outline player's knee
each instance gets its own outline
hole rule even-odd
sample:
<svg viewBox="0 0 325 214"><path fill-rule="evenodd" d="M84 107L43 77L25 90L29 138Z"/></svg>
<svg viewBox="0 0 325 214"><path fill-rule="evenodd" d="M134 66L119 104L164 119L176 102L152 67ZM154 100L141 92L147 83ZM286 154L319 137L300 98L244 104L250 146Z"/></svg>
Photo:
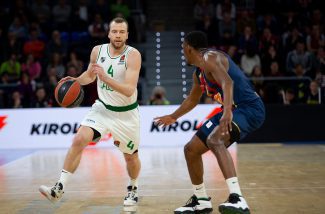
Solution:
<svg viewBox="0 0 325 214"><path fill-rule="evenodd" d="M90 140L87 140L85 136L81 135L77 135L79 134L75 135L75 137L74 137L72 146L77 149L81 150L85 148L88 145L89 141Z"/></svg>
<svg viewBox="0 0 325 214"><path fill-rule="evenodd" d="M221 147L219 146L224 146L224 143L223 138L220 132L218 130L217 132L210 134L207 138L207 145L210 149L212 148Z"/></svg>
<svg viewBox="0 0 325 214"><path fill-rule="evenodd" d="M138 156L134 154L133 155L125 154L124 157L125 155L125 160L127 164L136 164L134 163L138 162Z"/></svg>

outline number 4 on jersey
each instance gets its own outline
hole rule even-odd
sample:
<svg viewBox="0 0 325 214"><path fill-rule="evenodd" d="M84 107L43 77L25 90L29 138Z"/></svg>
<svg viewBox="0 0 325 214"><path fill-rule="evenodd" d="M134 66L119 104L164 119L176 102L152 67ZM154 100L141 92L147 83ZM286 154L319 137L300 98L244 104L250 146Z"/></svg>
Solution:
<svg viewBox="0 0 325 214"><path fill-rule="evenodd" d="M131 150L133 150L134 146L134 145L133 141L130 141L127 145L127 147Z"/></svg>
<svg viewBox="0 0 325 214"><path fill-rule="evenodd" d="M111 64L108 70L107 69L107 74L109 74L112 78L113 76L113 69Z"/></svg>

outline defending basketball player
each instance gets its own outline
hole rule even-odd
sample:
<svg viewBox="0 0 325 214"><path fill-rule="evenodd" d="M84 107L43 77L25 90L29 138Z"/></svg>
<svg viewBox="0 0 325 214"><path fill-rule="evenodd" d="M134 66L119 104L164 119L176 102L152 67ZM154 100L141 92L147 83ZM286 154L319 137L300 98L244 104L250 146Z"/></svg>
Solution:
<svg viewBox="0 0 325 214"><path fill-rule="evenodd" d="M127 187L127 194L124 200L124 206L136 205L138 200L138 178L141 166L138 154L138 148L140 137L140 127L138 106L137 99L137 85L141 64L141 56L138 50L125 44L128 37L128 24L126 20L122 18L116 18L111 21L108 36L110 43L93 47L90 57L90 62L87 70L77 78L65 77L61 81L70 79L74 79L82 85L87 85L97 79L97 89L99 98L93 105L89 113L85 116L69 150L66 156L60 178L56 184L52 187L41 186L38 190L52 202L58 201L62 196L70 178L79 165L83 150L92 141L97 141L108 133L111 133L114 139L114 144L123 152L130 181Z"/></svg>
<svg viewBox="0 0 325 214"><path fill-rule="evenodd" d="M188 64L196 66L196 69L193 75L193 86L189 95L175 112L169 115L156 118L156 124L166 126L174 123L177 119L191 110L199 103L202 92L212 97L217 101L222 104L223 111L205 122L185 147L184 150L190 177L193 185L194 194L186 205L176 209L174 213L206 213L212 211L211 198L207 196L203 179L203 170L202 155L210 149L216 157L229 189L230 194L227 201L219 205L219 211L222 213L250 213L248 205L243 197L238 181L233 161L230 154L227 149L232 143L242 139L249 133L260 127L264 121L265 113L263 102L253 89L244 74L229 56L217 50L206 48L208 47L206 35L202 32L196 31L190 33L186 36L183 45L184 54Z"/></svg>

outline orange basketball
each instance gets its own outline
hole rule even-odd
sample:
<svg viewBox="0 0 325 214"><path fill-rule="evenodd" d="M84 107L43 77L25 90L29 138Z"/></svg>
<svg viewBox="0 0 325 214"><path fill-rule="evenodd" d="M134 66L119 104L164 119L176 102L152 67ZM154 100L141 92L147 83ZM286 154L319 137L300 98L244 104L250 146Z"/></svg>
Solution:
<svg viewBox="0 0 325 214"><path fill-rule="evenodd" d="M68 80L66 81L61 82L56 86L55 91L55 98L58 104L63 107L71 108L79 106L83 100L84 96L84 92L82 87L77 81L73 80Z"/></svg>

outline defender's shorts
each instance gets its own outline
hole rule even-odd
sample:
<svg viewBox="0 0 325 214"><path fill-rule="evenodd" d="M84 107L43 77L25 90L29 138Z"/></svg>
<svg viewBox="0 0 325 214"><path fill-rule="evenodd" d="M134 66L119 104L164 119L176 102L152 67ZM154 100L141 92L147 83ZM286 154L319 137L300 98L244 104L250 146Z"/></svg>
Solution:
<svg viewBox="0 0 325 214"><path fill-rule="evenodd" d="M132 154L137 151L140 139L140 119L138 107L132 110L121 112L112 111L105 108L105 106L100 101L96 100L92 107L90 111L85 117L81 123L81 125L90 127L96 130L100 133L102 137L111 132L114 141L119 141L119 145L115 143L123 153Z"/></svg>
<svg viewBox="0 0 325 214"><path fill-rule="evenodd" d="M250 133L259 128L263 123L265 119L265 108L262 100L259 98L252 102L239 105L233 111L233 130L230 134L231 139L231 143L236 142L244 138ZM209 135L215 127L219 125L219 120L221 119L223 112L220 112L205 122L199 129L195 134L203 141L205 145L207 145L206 140ZM238 135L239 130L239 137Z"/></svg>

